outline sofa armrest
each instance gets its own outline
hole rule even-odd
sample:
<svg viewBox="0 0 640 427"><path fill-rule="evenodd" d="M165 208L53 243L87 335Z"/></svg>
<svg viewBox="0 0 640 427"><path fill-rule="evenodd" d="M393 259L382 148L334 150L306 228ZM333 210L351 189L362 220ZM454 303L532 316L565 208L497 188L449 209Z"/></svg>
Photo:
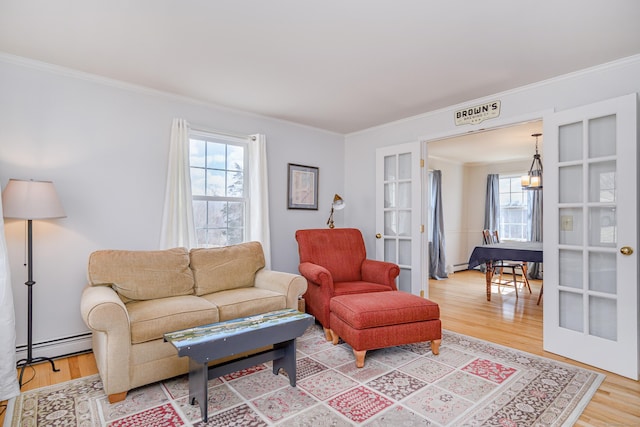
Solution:
<svg viewBox="0 0 640 427"><path fill-rule="evenodd" d="M107 286L88 286L83 291L80 304L82 319L92 332L93 351L103 384L104 389L107 395L119 393L130 389L129 376L131 341L130 321L126 307L113 289Z"/></svg>
<svg viewBox="0 0 640 427"><path fill-rule="evenodd" d="M256 273L254 286L258 288L271 290L285 295L287 302L287 308L298 309L298 300L300 296L306 292L307 286L307 280L302 276L290 273L273 271L262 269Z"/></svg>
<svg viewBox="0 0 640 427"><path fill-rule="evenodd" d="M83 291L80 304L82 317L86 325L93 331L109 332L119 330L130 332L129 316L124 304L113 289L107 286L88 286Z"/></svg>
<svg viewBox="0 0 640 427"><path fill-rule="evenodd" d="M330 290L329 294L333 295L334 289L334 283L332 275L326 268L319 265L308 262L304 262L299 264L299 270L302 275L312 284L316 286L325 286Z"/></svg>
<svg viewBox="0 0 640 427"><path fill-rule="evenodd" d="M400 270L397 264L382 261L365 259L362 264L361 273L362 271L362 280L364 281L382 284L389 286L394 290L397 290L395 279L400 274Z"/></svg>

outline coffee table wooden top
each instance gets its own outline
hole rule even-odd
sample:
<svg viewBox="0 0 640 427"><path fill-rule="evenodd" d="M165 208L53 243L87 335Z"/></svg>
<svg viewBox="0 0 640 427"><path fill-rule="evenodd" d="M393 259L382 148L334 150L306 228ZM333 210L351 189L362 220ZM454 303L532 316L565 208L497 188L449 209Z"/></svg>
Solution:
<svg viewBox="0 0 640 427"><path fill-rule="evenodd" d="M235 319L186 329L164 334L164 339L176 347L179 351L184 348L191 347L203 343L208 343L221 340L252 331L259 331L276 326L280 326L301 320L312 318L309 314L303 313L293 309L285 309L258 315Z"/></svg>

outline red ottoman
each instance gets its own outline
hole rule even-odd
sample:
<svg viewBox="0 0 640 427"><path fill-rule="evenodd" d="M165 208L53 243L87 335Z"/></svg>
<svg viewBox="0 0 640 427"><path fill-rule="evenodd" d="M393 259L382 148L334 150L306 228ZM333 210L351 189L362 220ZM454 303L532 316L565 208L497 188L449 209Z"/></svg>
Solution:
<svg viewBox="0 0 640 427"><path fill-rule="evenodd" d="M438 355L442 336L441 323L439 316L439 305L431 301L402 291L387 291L370 293L345 295L333 297L330 302L330 325L334 345L338 343L340 337L353 348L357 368L363 367L366 351L375 349L427 341L431 341L431 347L433 354Z"/></svg>

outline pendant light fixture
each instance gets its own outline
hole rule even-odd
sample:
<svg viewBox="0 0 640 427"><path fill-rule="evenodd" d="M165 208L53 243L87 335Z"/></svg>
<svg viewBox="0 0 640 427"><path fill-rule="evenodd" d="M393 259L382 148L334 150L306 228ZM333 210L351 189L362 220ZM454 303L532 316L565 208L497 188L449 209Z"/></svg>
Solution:
<svg viewBox="0 0 640 427"><path fill-rule="evenodd" d="M541 190L543 187L542 177L543 167L541 161L541 157L538 151L538 138L543 134L539 133L537 133L530 135L536 138L535 152L531 166L527 175L523 175L521 178L521 185L523 190Z"/></svg>

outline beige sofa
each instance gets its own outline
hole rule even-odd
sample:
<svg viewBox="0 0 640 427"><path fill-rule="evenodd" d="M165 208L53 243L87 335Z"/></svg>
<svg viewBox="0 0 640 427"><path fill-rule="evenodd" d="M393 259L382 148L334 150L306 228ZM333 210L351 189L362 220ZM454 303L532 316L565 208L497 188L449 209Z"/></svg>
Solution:
<svg viewBox="0 0 640 427"><path fill-rule="evenodd" d="M112 403L124 399L130 389L188 372L188 358L179 358L175 348L162 340L165 332L288 308L298 309L298 299L306 290L308 282L300 275L266 270L262 246L257 241L227 247L187 250L183 248L155 251L102 250L90 254L88 269L89 285L84 289L81 299L81 313L84 321L91 330L93 350L105 391Z"/></svg>

